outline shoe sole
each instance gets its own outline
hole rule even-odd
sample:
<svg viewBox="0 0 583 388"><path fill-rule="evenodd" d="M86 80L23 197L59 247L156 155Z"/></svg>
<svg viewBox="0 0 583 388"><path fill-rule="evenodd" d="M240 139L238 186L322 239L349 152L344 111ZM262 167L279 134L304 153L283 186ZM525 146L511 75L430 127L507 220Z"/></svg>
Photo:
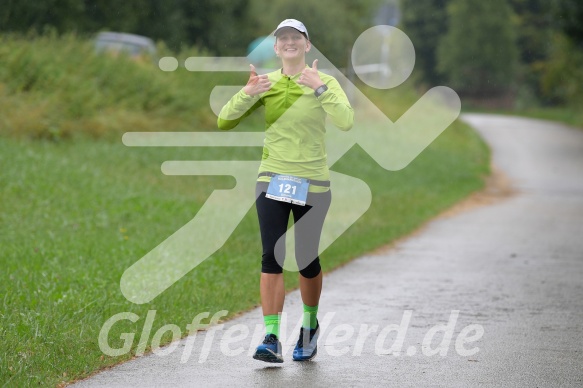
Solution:
<svg viewBox="0 0 583 388"><path fill-rule="evenodd" d="M256 351L254 355L253 356L254 359L266 362L275 363L283 363L283 359L281 355L277 355L277 354L268 349L264 350L266 351Z"/></svg>

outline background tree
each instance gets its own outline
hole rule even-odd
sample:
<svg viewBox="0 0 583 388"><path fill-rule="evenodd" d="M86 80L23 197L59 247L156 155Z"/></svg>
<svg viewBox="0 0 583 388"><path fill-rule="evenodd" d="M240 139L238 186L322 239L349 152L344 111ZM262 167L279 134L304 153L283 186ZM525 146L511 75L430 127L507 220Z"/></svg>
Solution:
<svg viewBox="0 0 583 388"><path fill-rule="evenodd" d="M546 0L508 0L515 14L514 22L516 29L520 63L517 78L519 85L519 94L517 103L523 105L536 103L545 100L544 93L541 87L541 73L548 59L552 49L553 20L551 3Z"/></svg>
<svg viewBox="0 0 583 388"><path fill-rule="evenodd" d="M415 71L418 75L418 80L431 86L442 84L444 80L444 76L437 71L437 48L439 41L446 33L448 28L446 8L449 0L402 0L402 28L412 41L414 45L416 56Z"/></svg>
<svg viewBox="0 0 583 388"><path fill-rule="evenodd" d="M518 55L512 18L513 14L511 9L505 0L451 0L447 8L449 23L449 28L447 33L439 43L438 48L438 70L448 79L448 84L459 93L474 97L497 96L503 95L513 87L518 60Z"/></svg>
<svg viewBox="0 0 583 388"><path fill-rule="evenodd" d="M583 49L583 3L579 0L555 0L553 3L555 7L554 11L554 15L557 26L561 29L566 36L581 49Z"/></svg>
<svg viewBox="0 0 583 388"><path fill-rule="evenodd" d="M552 4L553 30L552 35L549 40L550 48L548 59L542 65L540 80L542 94L545 100L554 104L574 106L579 112L583 107L583 26L581 22L583 18L583 3L576 0L556 0Z"/></svg>

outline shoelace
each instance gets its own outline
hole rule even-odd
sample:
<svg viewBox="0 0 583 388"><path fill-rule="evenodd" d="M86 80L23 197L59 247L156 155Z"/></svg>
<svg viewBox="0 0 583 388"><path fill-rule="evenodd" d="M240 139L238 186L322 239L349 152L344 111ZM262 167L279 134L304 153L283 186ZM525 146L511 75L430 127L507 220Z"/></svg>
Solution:
<svg viewBox="0 0 583 388"><path fill-rule="evenodd" d="M276 336L272 335L267 335L269 336L266 336L263 342L263 343L268 344L277 344L278 342L278 340Z"/></svg>

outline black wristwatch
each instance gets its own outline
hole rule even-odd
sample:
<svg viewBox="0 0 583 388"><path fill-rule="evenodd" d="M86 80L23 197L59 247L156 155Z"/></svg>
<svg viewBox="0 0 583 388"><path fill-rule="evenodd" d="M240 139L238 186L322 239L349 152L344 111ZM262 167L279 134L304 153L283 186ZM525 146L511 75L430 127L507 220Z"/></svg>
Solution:
<svg viewBox="0 0 583 388"><path fill-rule="evenodd" d="M323 84L316 89L314 93L316 97L318 97L326 91L328 90L328 87L324 84Z"/></svg>

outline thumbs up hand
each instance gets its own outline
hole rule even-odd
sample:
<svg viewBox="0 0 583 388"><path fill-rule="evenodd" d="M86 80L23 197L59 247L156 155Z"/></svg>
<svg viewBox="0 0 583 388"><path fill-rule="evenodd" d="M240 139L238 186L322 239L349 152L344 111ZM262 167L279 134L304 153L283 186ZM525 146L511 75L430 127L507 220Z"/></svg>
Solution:
<svg viewBox="0 0 583 388"><path fill-rule="evenodd" d="M250 64L250 77L246 85L243 90L246 94L250 96L254 96L265 92L271 88L271 83L269 80L267 75L258 75L254 66L254 65Z"/></svg>
<svg viewBox="0 0 583 388"><path fill-rule="evenodd" d="M318 60L317 58L313 63L312 68L307 68L302 71L302 73L297 82L302 85L307 86L315 90L319 87L325 83L319 77L317 66Z"/></svg>

